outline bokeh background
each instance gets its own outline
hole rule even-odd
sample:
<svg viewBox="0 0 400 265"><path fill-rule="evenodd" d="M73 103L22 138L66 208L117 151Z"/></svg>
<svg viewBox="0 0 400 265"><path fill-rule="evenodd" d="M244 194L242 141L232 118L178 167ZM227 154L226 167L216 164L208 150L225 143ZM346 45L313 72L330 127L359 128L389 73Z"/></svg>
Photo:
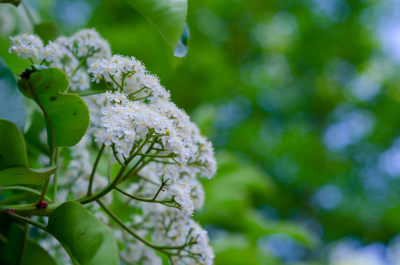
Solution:
<svg viewBox="0 0 400 265"><path fill-rule="evenodd" d="M215 265L279 265L283 264L346 265L400 265L400 1L393 0L190 0L187 22L190 32L189 51L185 58L176 58L155 28L123 0L25 0L35 20L55 22L63 33L69 34L83 27L94 27L110 42L113 52L137 57L154 73L171 92L173 101L188 112L214 144L220 168L214 180L204 182L207 201L203 211L198 213L196 219L208 229L216 254ZM33 31L24 10L3 4L0 8L0 54L13 68L22 70L24 64L7 53L8 37L13 34Z"/></svg>

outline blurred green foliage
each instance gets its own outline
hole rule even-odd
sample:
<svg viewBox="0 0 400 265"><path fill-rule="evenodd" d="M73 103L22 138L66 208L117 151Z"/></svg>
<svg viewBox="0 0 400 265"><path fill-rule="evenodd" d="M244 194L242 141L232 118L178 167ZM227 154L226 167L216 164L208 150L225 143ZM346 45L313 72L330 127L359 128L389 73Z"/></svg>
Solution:
<svg viewBox="0 0 400 265"><path fill-rule="evenodd" d="M390 37L396 34L397 24L392 21L392 10L396 10L396 1L350 0L319 1L315 0L268 0L217 0L189 1L187 24L190 30L190 45L186 57L177 59L156 28L147 21L125 1L104 1L64 0L50 1L28 0L28 4L37 20L54 21L63 33L70 33L81 27L95 27L110 43L114 53L132 55L142 60L151 72L160 76L161 81L171 92L174 102L192 115L205 134L211 137L218 152L219 170L215 180L204 182L207 200L204 209L198 216L199 221L208 227L217 253L216 264L277 264L296 262L327 262L327 247L333 242L351 236L365 244L377 241L386 243L399 232L400 182L399 104L400 98L398 67L399 59ZM25 66L24 62L7 53L9 34L32 30L22 9L1 6L0 29L3 37L0 41L0 55L15 73L20 73ZM273 247L283 242L290 254Z"/></svg>

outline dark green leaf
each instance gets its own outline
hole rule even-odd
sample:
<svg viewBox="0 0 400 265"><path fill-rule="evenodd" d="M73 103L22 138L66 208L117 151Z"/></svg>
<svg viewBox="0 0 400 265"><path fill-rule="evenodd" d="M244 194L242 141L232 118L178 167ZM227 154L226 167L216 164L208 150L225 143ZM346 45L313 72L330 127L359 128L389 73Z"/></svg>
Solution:
<svg viewBox="0 0 400 265"><path fill-rule="evenodd" d="M15 123L22 131L24 128L26 116L26 111L24 101L24 97L20 93L17 86L17 82L14 75L11 71L7 66L0 56L0 118L6 119L11 121Z"/></svg>
<svg viewBox="0 0 400 265"><path fill-rule="evenodd" d="M56 24L52 22L43 22L39 24L36 24L34 27L34 32L46 43L47 43L52 40L54 40L60 35L60 31Z"/></svg>
<svg viewBox="0 0 400 265"><path fill-rule="evenodd" d="M53 147L72 146L78 143L85 133L89 124L89 113L88 108L83 100L76 94L68 93L64 93L68 86L68 81L65 75L60 69L53 68L43 70L34 72L25 72L26 75L19 81L19 87L24 95L33 99L37 102L44 114L46 119L46 126L48 134L49 146Z"/></svg>
<svg viewBox="0 0 400 265"><path fill-rule="evenodd" d="M167 42L171 49L175 49L177 45L184 27L186 19L187 13L187 0L165 0L161 1L157 0L126 0L131 5L140 13L151 23L157 28L162 36Z"/></svg>
<svg viewBox="0 0 400 265"><path fill-rule="evenodd" d="M24 251L24 255L22 260L21 265L34 265L38 264L43 265L57 265L57 264L53 258L51 257L49 253L36 243L35 242L28 240Z"/></svg>
<svg viewBox="0 0 400 265"><path fill-rule="evenodd" d="M79 203L71 201L63 204L55 210L49 218L48 229L50 233L58 239L68 252L75 264L83 265L114 265L119 264L118 251L116 242L110 229Z"/></svg>
<svg viewBox="0 0 400 265"><path fill-rule="evenodd" d="M1 142L0 147L0 185L33 184L39 184L49 177L55 171L55 167L37 170L35 169L30 169L27 157L25 142L22 134L14 123L0 118L0 138Z"/></svg>

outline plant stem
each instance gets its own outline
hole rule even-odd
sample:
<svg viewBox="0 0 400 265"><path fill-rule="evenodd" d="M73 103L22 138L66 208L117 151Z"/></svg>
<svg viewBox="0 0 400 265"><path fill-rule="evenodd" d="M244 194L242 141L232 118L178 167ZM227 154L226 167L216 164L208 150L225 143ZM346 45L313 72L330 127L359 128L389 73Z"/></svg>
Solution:
<svg viewBox="0 0 400 265"><path fill-rule="evenodd" d="M79 202L82 204L86 204L94 201L104 196L109 192L115 187L122 176L126 169L126 166L125 166L121 168L119 172L115 178L112 183L111 183L106 187L97 193L92 196L86 196L77 200Z"/></svg>
<svg viewBox="0 0 400 265"><path fill-rule="evenodd" d="M165 182L163 178L162 177L162 183L158 190L157 191L153 198L153 200L157 200L156 199L161 191L168 181L168 178Z"/></svg>
<svg viewBox="0 0 400 265"><path fill-rule="evenodd" d="M131 168L127 174L125 175L121 181L121 182L126 180L126 179L130 177L136 173L137 173L137 169L140 163L144 160L145 156L142 155L135 165ZM146 140L138 149L135 153L134 155L137 155L146 142L147 142L148 138L146 138ZM151 143L149 147L145 152L146 154L151 151L151 150L155 144L156 143Z"/></svg>
<svg viewBox="0 0 400 265"><path fill-rule="evenodd" d="M136 94L137 94L146 89L148 87L144 87L130 94L129 95L130 98Z"/></svg>
<svg viewBox="0 0 400 265"><path fill-rule="evenodd" d="M95 174L97 167L102 155L105 148L105 144L103 143L99 151L94 164L90 177L89 182L87 194L87 196L91 196L92 192L92 190L93 182Z"/></svg>
<svg viewBox="0 0 400 265"><path fill-rule="evenodd" d="M46 195L50 181L51 177L52 176L48 177L46 181L45 182L44 186L38 201L37 204L38 205L39 205L43 202L44 198ZM51 166L53 163L53 159L55 151L54 147L50 156L50 161L49 165ZM54 141L52 145L54 146Z"/></svg>
<svg viewBox="0 0 400 265"><path fill-rule="evenodd" d="M53 185L53 201L56 201L56 199L58 188L58 181L59 169L57 166L57 168L54 174ZM59 160L59 156L60 148L56 148L55 151L55 164L58 166Z"/></svg>
<svg viewBox="0 0 400 265"><path fill-rule="evenodd" d="M121 226L121 227L135 238L140 241L144 244L152 248L164 253L168 255L173 255L175 254L167 251L166 250L166 249L171 250L177 250L182 249L187 246L187 244L180 246L160 246L154 245L151 243L142 238L133 231L128 227L113 213L99 200L95 200L111 218Z"/></svg>
<svg viewBox="0 0 400 265"><path fill-rule="evenodd" d="M38 201L37 204L38 205L42 203L44 199L44 198L46 195L50 180L50 176L46 181L40 196Z"/></svg>
<svg viewBox="0 0 400 265"><path fill-rule="evenodd" d="M31 188L23 186L4 186L6 187L1 187L1 190L18 190L30 192L30 193L35 194L40 196L41 194L41 192ZM46 196L43 198L49 202L53 201L48 197Z"/></svg>
<svg viewBox="0 0 400 265"><path fill-rule="evenodd" d="M1 205L0 208L0 212L3 212L9 210L15 210L19 215L28 216L34 215L37 216L49 216L54 209L61 205L61 202L55 202L57 203L52 203L47 206L46 208L42 209L38 209L35 204L29 204L9 205Z"/></svg>
<svg viewBox="0 0 400 265"><path fill-rule="evenodd" d="M113 75L110 75L111 80L120 88L120 89L122 93L123 89L119 83L118 85L118 82L114 79Z"/></svg>
<svg viewBox="0 0 400 265"><path fill-rule="evenodd" d="M112 183L111 183L106 187L92 196L85 195L87 196L75 200L83 204L86 204L94 201L102 197L112 190L120 181L122 177L130 162L134 159L136 155L147 142L150 137L149 134L134 154L129 157L121 168L117 175L114 179Z"/></svg>
<svg viewBox="0 0 400 265"><path fill-rule="evenodd" d="M37 227L45 231L48 231L46 226L45 225L30 219L26 217L21 216L17 214L12 213L8 211L5 213L7 214L15 219L19 220L32 225Z"/></svg>
<svg viewBox="0 0 400 265"><path fill-rule="evenodd" d="M170 203L174 203L174 200L170 199L171 200L156 200L156 196L151 199L147 199L135 196L128 193L118 187L115 187L116 190L128 197L136 200L146 202L159 203L164 205ZM169 206L168 204L167 206Z"/></svg>
<svg viewBox="0 0 400 265"><path fill-rule="evenodd" d="M122 78L121 85L121 91L122 89L121 93L123 91L126 77L127 77L127 74L124 74Z"/></svg>
<svg viewBox="0 0 400 265"><path fill-rule="evenodd" d="M77 93L79 96L84 97L82 96L87 96L97 94L103 93L107 90L100 90L96 91L89 91Z"/></svg>
<svg viewBox="0 0 400 265"><path fill-rule="evenodd" d="M150 157L159 158L172 158L173 154L174 153L171 153L167 155L160 155L146 154L138 153L137 155Z"/></svg>
<svg viewBox="0 0 400 265"><path fill-rule="evenodd" d="M108 149L107 160L108 167L107 170L107 177L108 181L111 181L112 169L112 153L111 155L112 150L110 149Z"/></svg>
<svg viewBox="0 0 400 265"><path fill-rule="evenodd" d="M115 149L115 145L113 143L112 147L112 151L114 156L118 163L122 166L125 164L123 163L122 162L119 158L117 153Z"/></svg>

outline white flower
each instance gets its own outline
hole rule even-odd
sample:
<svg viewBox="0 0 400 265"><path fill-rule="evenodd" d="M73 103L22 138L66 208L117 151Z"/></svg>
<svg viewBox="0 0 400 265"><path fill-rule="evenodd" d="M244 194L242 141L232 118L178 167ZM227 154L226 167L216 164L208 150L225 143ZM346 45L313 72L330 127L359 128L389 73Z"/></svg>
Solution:
<svg viewBox="0 0 400 265"><path fill-rule="evenodd" d="M69 56L69 52L64 46L60 45L56 42L52 42L50 41L44 48L41 53L41 57L47 61L47 62L58 61L62 60L65 56Z"/></svg>
<svg viewBox="0 0 400 265"><path fill-rule="evenodd" d="M178 181L178 182L168 185L168 192L180 206L180 208L186 217L190 217L193 213L194 209L194 205L190 195L191 190L191 186L189 184L182 181Z"/></svg>
<svg viewBox="0 0 400 265"><path fill-rule="evenodd" d="M111 56L111 52L110 48L109 43L105 40L98 34L96 30L92 29L84 29L79 31L70 37L68 42L66 42L66 46L75 53L80 58L89 56L89 61L100 58L107 58Z"/></svg>
<svg viewBox="0 0 400 265"><path fill-rule="evenodd" d="M43 49L43 42L38 36L24 33L10 38L12 42L12 46L8 49L10 53L15 53L19 56L24 59L30 58L35 59L39 59L40 54L42 49Z"/></svg>
<svg viewBox="0 0 400 265"><path fill-rule="evenodd" d="M99 59L92 62L89 66L89 73L91 73L94 81L99 82L103 78L108 82L113 84L115 88L122 86L122 80L129 76L133 76L146 73L142 63L133 57L126 57L119 55L115 55L108 59Z"/></svg>
<svg viewBox="0 0 400 265"><path fill-rule="evenodd" d="M70 88L72 91L81 90L85 90L90 88L90 80L89 76L86 71L82 70L84 69L79 69L70 80Z"/></svg>

